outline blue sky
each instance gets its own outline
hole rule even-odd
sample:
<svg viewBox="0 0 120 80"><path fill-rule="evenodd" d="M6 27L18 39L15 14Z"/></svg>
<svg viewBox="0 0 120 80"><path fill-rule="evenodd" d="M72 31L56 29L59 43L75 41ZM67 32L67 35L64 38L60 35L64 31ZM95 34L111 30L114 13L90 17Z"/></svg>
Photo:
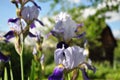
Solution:
<svg viewBox="0 0 120 80"><path fill-rule="evenodd" d="M15 18L16 16L16 9L15 5L10 2L10 0L1 0L0 7L0 20L1 18L0 23L0 31L8 31L9 30L9 26L8 26L7 22L9 18ZM50 8L48 4L51 2L43 3L38 2L39 6L40 5L42 9L40 12L40 17L45 16L46 16L48 11Z"/></svg>
<svg viewBox="0 0 120 80"><path fill-rule="evenodd" d="M10 0L1 0L0 7L0 31L8 31L9 30L9 26L8 26L7 22L9 18L15 18L16 16L16 11L15 13L16 10L15 5L10 2ZM49 6L50 2L49 0L49 2L45 3L38 2L37 4L39 4L41 6L42 10L40 12L40 17L48 15L47 14L47 13L50 9L50 4ZM109 24L111 28L115 33L115 30L120 30L120 20L116 20L118 21L107 22L108 24L108 26ZM83 2L85 5L89 5L91 4L85 1L87 0L80 0L83 1ZM34 0L36 1L38 0Z"/></svg>
<svg viewBox="0 0 120 80"><path fill-rule="evenodd" d="M10 18L15 17L15 6L11 4L9 0L1 0L0 7L0 31L7 31L5 30L9 29L7 25L7 21L9 17Z"/></svg>

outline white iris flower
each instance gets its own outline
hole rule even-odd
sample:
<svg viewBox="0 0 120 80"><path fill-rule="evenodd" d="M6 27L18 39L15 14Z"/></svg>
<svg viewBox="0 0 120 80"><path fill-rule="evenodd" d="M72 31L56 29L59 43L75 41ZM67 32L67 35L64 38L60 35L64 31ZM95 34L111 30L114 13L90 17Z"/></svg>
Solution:
<svg viewBox="0 0 120 80"><path fill-rule="evenodd" d="M25 21L30 21L34 19L37 19L39 14L39 10L35 5L31 7L30 6L24 7L23 8L21 14L24 20L25 18Z"/></svg>
<svg viewBox="0 0 120 80"><path fill-rule="evenodd" d="M75 32L77 28L77 26L76 22L71 19L70 15L69 15L66 13L61 12L56 18L56 23L54 28L53 29L54 34L53 32L53 34L57 37L61 37L64 39L62 40L69 41L71 38L76 37L76 33Z"/></svg>
<svg viewBox="0 0 120 80"><path fill-rule="evenodd" d="M54 57L56 65L63 64L61 65L65 65L63 66L68 69L72 69L77 67L81 64L86 61L86 56L82 53L84 52L84 48L80 48L79 46L71 46L73 47L69 47L65 49L64 50L64 46L63 48L59 48L55 50L54 55Z"/></svg>

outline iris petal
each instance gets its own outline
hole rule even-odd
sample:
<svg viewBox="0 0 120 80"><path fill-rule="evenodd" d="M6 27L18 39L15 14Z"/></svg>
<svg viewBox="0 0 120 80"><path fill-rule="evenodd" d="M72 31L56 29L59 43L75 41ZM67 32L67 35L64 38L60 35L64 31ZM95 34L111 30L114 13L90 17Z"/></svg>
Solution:
<svg viewBox="0 0 120 80"><path fill-rule="evenodd" d="M83 37L86 33L87 32L84 32L82 33L78 35L77 34L77 38L79 38Z"/></svg>
<svg viewBox="0 0 120 80"><path fill-rule="evenodd" d="M36 27L34 23L35 22L31 23L30 27L31 29Z"/></svg>
<svg viewBox="0 0 120 80"><path fill-rule="evenodd" d="M7 41L12 38L14 37L14 32L12 31L7 32L4 36L5 37Z"/></svg>
<svg viewBox="0 0 120 80"><path fill-rule="evenodd" d="M33 0L30 1L35 5L35 6L41 10L41 7L36 4Z"/></svg>
<svg viewBox="0 0 120 80"><path fill-rule="evenodd" d="M88 69L92 70L95 74L96 71L96 68L95 67L90 65L91 64L86 63Z"/></svg>
<svg viewBox="0 0 120 80"><path fill-rule="evenodd" d="M2 55L4 54L0 52L0 60L5 61L3 62L8 62L9 60L9 56Z"/></svg>
<svg viewBox="0 0 120 80"><path fill-rule="evenodd" d="M42 26L44 26L43 22L37 19L34 20L38 21Z"/></svg>
<svg viewBox="0 0 120 80"><path fill-rule="evenodd" d="M15 23L21 18L14 18L16 19L11 18L9 20L8 18L8 23L11 22L11 23Z"/></svg>
<svg viewBox="0 0 120 80"><path fill-rule="evenodd" d="M32 33L30 31L28 35L31 37L35 37L37 36Z"/></svg>
<svg viewBox="0 0 120 80"><path fill-rule="evenodd" d="M82 70L83 80L89 80L89 78L85 70L85 69L80 68L81 72Z"/></svg>
<svg viewBox="0 0 120 80"><path fill-rule="evenodd" d="M63 80L63 72L64 68L60 67L57 66L57 68L56 66L52 74L52 75L49 76L48 80Z"/></svg>

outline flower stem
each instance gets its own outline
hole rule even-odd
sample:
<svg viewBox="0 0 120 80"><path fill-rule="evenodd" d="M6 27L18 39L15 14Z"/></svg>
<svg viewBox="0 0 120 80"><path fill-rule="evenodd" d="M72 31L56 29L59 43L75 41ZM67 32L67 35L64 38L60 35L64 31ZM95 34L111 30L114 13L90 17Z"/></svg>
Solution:
<svg viewBox="0 0 120 80"><path fill-rule="evenodd" d="M23 67L23 58L22 53L20 57L21 69L21 76L22 80L24 80L24 73L23 70L24 72Z"/></svg>
<svg viewBox="0 0 120 80"><path fill-rule="evenodd" d="M5 66L4 78L4 80L8 80L7 69Z"/></svg>
<svg viewBox="0 0 120 80"><path fill-rule="evenodd" d="M10 72L11 80L13 80L13 74L11 66L11 61L9 61L10 68Z"/></svg>
<svg viewBox="0 0 120 80"><path fill-rule="evenodd" d="M20 80L24 80L24 71L23 66L24 68L23 61L23 46L24 44L22 42L22 48L20 56L20 60L21 68L21 77L22 79Z"/></svg>
<svg viewBox="0 0 120 80"><path fill-rule="evenodd" d="M68 80L70 80L70 74L67 74L68 78Z"/></svg>

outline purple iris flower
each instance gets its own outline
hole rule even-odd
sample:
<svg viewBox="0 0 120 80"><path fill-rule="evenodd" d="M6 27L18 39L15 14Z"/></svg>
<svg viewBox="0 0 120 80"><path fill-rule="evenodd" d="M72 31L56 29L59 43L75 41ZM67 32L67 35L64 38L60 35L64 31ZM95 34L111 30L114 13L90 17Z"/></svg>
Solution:
<svg viewBox="0 0 120 80"><path fill-rule="evenodd" d="M7 62L9 61L10 57L9 56L5 56L4 54L0 52L0 61Z"/></svg>
<svg viewBox="0 0 120 80"><path fill-rule="evenodd" d="M37 5L37 3L33 0L12 0L12 2L17 6L15 7L19 7L18 3L19 5L19 2L22 6L20 12L21 17L28 23L29 23L31 28L34 28L35 26L35 21L37 21L42 25L44 26L44 24L42 23L43 22L38 19L39 11L40 9L41 11L41 7ZM33 3L33 6L29 7L31 6L26 6L24 5L28 3L29 2Z"/></svg>
<svg viewBox="0 0 120 80"><path fill-rule="evenodd" d="M10 39L21 34L21 29L20 18L14 18L16 19L11 18L8 20L8 24L9 23L11 27L10 26L11 30L7 32L4 36L6 39L6 41L10 41L8 40ZM22 23L22 25L23 25L23 24Z"/></svg>
<svg viewBox="0 0 120 80"><path fill-rule="evenodd" d="M36 27L35 26L35 21L39 22L43 27L44 25L38 18L39 14L39 10L38 6L34 5L32 7L28 6L24 6L22 10L21 11L21 15L24 20L28 23L31 23L30 26L32 28Z"/></svg>
<svg viewBox="0 0 120 80"><path fill-rule="evenodd" d="M5 41L8 42L8 40L14 37L14 32L12 31L7 32L4 36L6 38Z"/></svg>
<svg viewBox="0 0 120 80"><path fill-rule="evenodd" d="M9 56L5 56L4 54L0 52L0 76L2 74L4 69L5 63L9 61L10 57Z"/></svg>
<svg viewBox="0 0 120 80"><path fill-rule="evenodd" d="M66 13L61 12L56 18L56 22L55 26L52 30L51 32L53 36L57 37L59 39L60 38L61 39L62 37L63 41L69 41L73 38L80 38L85 35L85 33L79 34L77 34L75 33L79 31L77 29L82 26L84 25L82 24L75 24L77 23L73 20L72 20L71 16Z"/></svg>
<svg viewBox="0 0 120 80"><path fill-rule="evenodd" d="M34 20L32 19L37 19L39 14L39 10L34 4L32 7L28 6L24 6L21 12L21 14L23 18L24 19L26 19L24 20L28 22Z"/></svg>
<svg viewBox="0 0 120 80"><path fill-rule="evenodd" d="M70 70L77 69L75 68L80 68L82 72L84 80L89 80L86 70L88 69L93 71L95 74L96 68L95 67L91 65L90 61L87 61L90 59L87 60L86 56L87 58L87 56L85 52L86 52L86 49L82 48L78 46L71 46L71 47L67 45L63 42L61 42L57 44L57 48L54 53L54 58L56 65L62 64L63 65L65 69Z"/></svg>
<svg viewBox="0 0 120 80"><path fill-rule="evenodd" d="M25 26L25 22L19 18L10 18L9 20L8 18L8 23L12 31L16 32L16 34L20 34L22 30L22 28L23 30Z"/></svg>
<svg viewBox="0 0 120 80"><path fill-rule="evenodd" d="M63 80L63 74L64 68L62 67L57 66L57 68L56 66L52 74L52 75L49 76L48 80Z"/></svg>
<svg viewBox="0 0 120 80"><path fill-rule="evenodd" d="M5 41L10 41L8 40L14 37L19 36L20 36L21 33L24 32L25 28L25 24L24 21L23 21L19 18L14 18L16 19L10 18L8 21L8 22L11 27L10 26L11 30L7 32L4 36L6 39ZM32 34L34 33L28 32L28 35L31 37L36 37L36 35Z"/></svg>

